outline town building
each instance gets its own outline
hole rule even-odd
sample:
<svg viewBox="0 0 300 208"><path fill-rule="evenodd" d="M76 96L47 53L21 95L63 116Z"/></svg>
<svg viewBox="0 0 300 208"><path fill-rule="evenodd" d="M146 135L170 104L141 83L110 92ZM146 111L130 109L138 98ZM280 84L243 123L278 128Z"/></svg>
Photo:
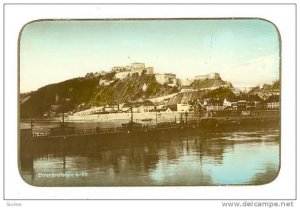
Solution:
<svg viewBox="0 0 300 208"><path fill-rule="evenodd" d="M223 110L237 110L237 100L233 98L225 98L223 102Z"/></svg>
<svg viewBox="0 0 300 208"><path fill-rule="evenodd" d="M177 105L164 105L157 111L160 112L176 112L177 110Z"/></svg>
<svg viewBox="0 0 300 208"><path fill-rule="evenodd" d="M211 100L207 100L205 104L206 111L222 111L224 109L223 105L223 101L221 100L209 99Z"/></svg>
<svg viewBox="0 0 300 208"><path fill-rule="evenodd" d="M267 109L279 109L279 95L271 95L266 101L266 105Z"/></svg>
<svg viewBox="0 0 300 208"><path fill-rule="evenodd" d="M245 100L238 100L237 103L237 110L245 110L246 108L247 101Z"/></svg>
<svg viewBox="0 0 300 208"><path fill-rule="evenodd" d="M104 112L113 113L115 113L119 111L120 106L118 104L116 105L106 105L104 108Z"/></svg>
<svg viewBox="0 0 300 208"><path fill-rule="evenodd" d="M178 103L177 106L177 112L188 112L193 111L193 109L191 105L189 104L182 103Z"/></svg>
<svg viewBox="0 0 300 208"><path fill-rule="evenodd" d="M122 112L130 112L131 110L131 106L126 103L127 104L122 105L121 108Z"/></svg>
<svg viewBox="0 0 300 208"><path fill-rule="evenodd" d="M104 106L101 106L97 107L92 107L88 109L77 112L76 112L72 115L77 116L82 116L95 114L99 114L103 112L105 112L105 110Z"/></svg>
<svg viewBox="0 0 300 208"><path fill-rule="evenodd" d="M148 100L145 100L145 101L138 103L141 105L139 106L141 111L144 112L150 112L155 110L155 106L154 103Z"/></svg>
<svg viewBox="0 0 300 208"><path fill-rule="evenodd" d="M255 109L255 103L252 99L248 99L246 102L246 109L248 110Z"/></svg>
<svg viewBox="0 0 300 208"><path fill-rule="evenodd" d="M125 112L131 112L131 110L135 113L146 112L150 112L155 111L155 107L154 103L148 100L145 100L141 102L129 102L125 103L122 107L122 111Z"/></svg>
<svg viewBox="0 0 300 208"><path fill-rule="evenodd" d="M167 105L163 104L158 104L160 105L156 105L156 110L159 111L165 106Z"/></svg>
<svg viewBox="0 0 300 208"><path fill-rule="evenodd" d="M263 107L263 101L257 94L255 95L251 95L250 97L253 102L254 102L254 109L262 109Z"/></svg>

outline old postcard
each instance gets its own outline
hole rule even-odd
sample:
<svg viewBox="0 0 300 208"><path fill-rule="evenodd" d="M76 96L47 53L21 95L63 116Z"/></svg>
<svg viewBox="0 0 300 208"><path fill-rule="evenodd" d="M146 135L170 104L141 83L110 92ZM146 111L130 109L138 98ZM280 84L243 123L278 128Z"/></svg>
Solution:
<svg viewBox="0 0 300 208"><path fill-rule="evenodd" d="M19 35L19 171L24 181L31 185L38 186L180 186L255 185L267 184L275 180L280 168L280 86L281 44L280 35L275 25L264 19L251 18L239 19L118 19L72 20L38 20L26 24Z"/></svg>

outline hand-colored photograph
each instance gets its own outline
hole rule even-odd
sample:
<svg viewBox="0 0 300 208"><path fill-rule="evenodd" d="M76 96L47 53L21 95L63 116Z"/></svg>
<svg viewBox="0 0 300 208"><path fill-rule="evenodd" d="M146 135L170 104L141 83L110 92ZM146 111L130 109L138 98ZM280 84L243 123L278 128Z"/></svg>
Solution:
<svg viewBox="0 0 300 208"><path fill-rule="evenodd" d="M280 35L275 25L266 20L255 18L230 18L226 19L112 19L78 20L36 20L25 25L20 32L19 37L18 72L19 76L18 115L18 163L20 175L26 183L37 187L106 186L177 186L262 185L275 181L280 169L280 104L281 44Z"/></svg>

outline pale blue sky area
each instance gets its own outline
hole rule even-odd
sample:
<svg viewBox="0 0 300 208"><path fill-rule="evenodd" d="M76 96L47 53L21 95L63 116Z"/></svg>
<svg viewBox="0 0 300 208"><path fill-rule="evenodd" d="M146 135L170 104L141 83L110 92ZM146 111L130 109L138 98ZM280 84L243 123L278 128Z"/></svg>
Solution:
<svg viewBox="0 0 300 208"><path fill-rule="evenodd" d="M277 31L273 25L266 21L256 19L248 20L148 20L130 21L126 20L118 21L45 21L29 23L24 29L21 35L20 56L20 86L21 92L36 90L45 85L84 75L88 72L95 72L103 70L109 71L114 66L127 65L133 62L144 62L148 66L153 66L156 73L171 72L177 74L179 78L192 78L193 76L213 72L218 72L224 80L230 81L236 86L250 86L273 81L279 78L279 43Z"/></svg>

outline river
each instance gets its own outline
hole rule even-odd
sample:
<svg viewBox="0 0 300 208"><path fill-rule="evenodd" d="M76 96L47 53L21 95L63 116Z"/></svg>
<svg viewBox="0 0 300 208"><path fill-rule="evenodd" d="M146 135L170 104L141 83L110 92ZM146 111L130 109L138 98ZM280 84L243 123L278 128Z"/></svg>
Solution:
<svg viewBox="0 0 300 208"><path fill-rule="evenodd" d="M28 183L37 186L129 186L184 185L198 186L209 185L257 185L269 183L276 178L280 165L280 132L278 128L268 128L240 130L228 132L212 132L199 135L190 136L154 139L128 140L112 144L103 142L101 148L78 148L74 151L57 152L41 151L33 156L30 161L21 161L20 170L21 177ZM76 127L86 127L77 123Z"/></svg>

